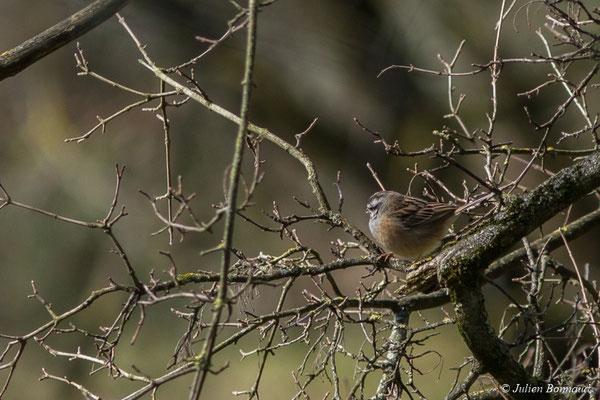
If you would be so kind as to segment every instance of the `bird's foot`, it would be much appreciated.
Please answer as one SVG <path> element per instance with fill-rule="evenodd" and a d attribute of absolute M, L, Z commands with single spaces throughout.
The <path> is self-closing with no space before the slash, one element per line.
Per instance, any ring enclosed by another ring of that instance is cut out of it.
<path fill-rule="evenodd" d="M 377 259 L 377 263 L 389 263 L 389 262 L 394 255 L 394 253 L 382 253 Z"/>

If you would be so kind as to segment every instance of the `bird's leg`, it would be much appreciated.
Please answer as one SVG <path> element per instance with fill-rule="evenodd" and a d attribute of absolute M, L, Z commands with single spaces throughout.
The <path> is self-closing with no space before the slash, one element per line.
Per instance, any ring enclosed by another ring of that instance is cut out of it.
<path fill-rule="evenodd" d="M 381 263 L 386 262 L 384 263 L 389 263 L 390 259 L 394 256 L 394 253 L 390 252 L 391 253 L 384 253 L 380 255 L 377 259 L 377 263 Z"/>

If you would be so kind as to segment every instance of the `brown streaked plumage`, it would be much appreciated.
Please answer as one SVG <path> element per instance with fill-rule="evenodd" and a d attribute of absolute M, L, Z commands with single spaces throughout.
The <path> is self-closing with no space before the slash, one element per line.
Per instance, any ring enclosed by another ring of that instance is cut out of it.
<path fill-rule="evenodd" d="M 416 260 L 428 254 L 436 249 L 447 230 L 451 219 L 458 207 L 450 204 L 434 202 L 430 202 L 391 191 L 380 191 L 372 195 L 367 205 L 367 212 L 370 216 L 369 227 L 376 241 L 388 251 L 393 252 L 398 258 L 406 260 Z"/>

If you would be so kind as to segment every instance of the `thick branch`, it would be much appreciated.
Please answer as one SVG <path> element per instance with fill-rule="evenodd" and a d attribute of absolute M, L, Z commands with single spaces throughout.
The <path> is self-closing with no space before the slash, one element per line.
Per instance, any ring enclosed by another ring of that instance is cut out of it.
<path fill-rule="evenodd" d="M 565 208 L 585 196 L 600 185 L 600 151 L 587 157 L 579 163 L 562 170 L 532 191 L 509 201 L 506 208 L 490 219 L 489 223 L 477 232 L 470 235 L 437 258 L 444 261 L 440 266 L 440 277 L 451 286 L 462 282 L 462 277 L 469 277 L 487 267 L 490 263 L 523 237 L 528 234 Z"/>
<path fill-rule="evenodd" d="M 517 389 L 517 385 L 534 387 L 543 392 L 545 385 L 543 381 L 539 381 L 526 372 L 522 365 L 515 360 L 510 354 L 508 346 L 503 342 L 499 340 L 492 328 L 490 327 L 482 293 L 479 286 L 475 287 L 457 287 L 455 291 L 451 291 L 451 296 L 455 309 L 457 326 L 467 345 L 481 366 L 483 371 L 490 373 L 501 385 L 506 384 L 512 389 Z M 550 399 L 550 395 L 546 393 L 521 393 L 517 392 L 510 392 L 511 399 Z"/>
<path fill-rule="evenodd" d="M 372 398 L 373 400 L 386 399 L 388 393 L 393 393 L 395 385 L 398 395 L 402 392 L 403 385 L 401 381 L 399 366 L 401 358 L 401 347 L 407 336 L 407 329 L 410 313 L 409 309 L 401 308 L 395 311 L 395 323 L 389 338 L 389 346 L 386 356 L 387 360 L 383 367 L 384 372 L 376 391 L 376 395 Z"/>
<path fill-rule="evenodd" d="M 533 191 L 516 198 L 486 226 L 478 232 L 470 235 L 448 251 L 443 252 L 439 270 L 441 281 L 447 285 L 455 308 L 458 328 L 467 345 L 484 370 L 488 372 L 501 384 L 506 384 L 513 388 L 518 384 L 543 388 L 543 384 L 527 373 L 521 365 L 511 356 L 507 345 L 499 339 L 489 324 L 482 294 L 479 285 L 481 271 L 502 252 L 511 245 L 569 205 L 581 198 L 600 185 L 600 153 L 595 153 L 577 164 L 565 169 L 539 186 Z M 549 394 L 539 393 L 510 393 L 515 399 L 550 398 Z"/>
<path fill-rule="evenodd" d="M 523 237 L 528 234 L 565 208 L 585 196 L 600 185 L 600 153 L 597 152 L 585 158 L 579 163 L 564 169 L 530 192 L 507 201 L 507 206 L 484 225 L 461 240 L 455 245 L 443 250 L 440 254 L 407 276 L 407 283 L 400 293 L 429 290 L 437 285 L 437 275 L 446 286 L 465 285 L 473 285 L 472 278 L 489 266 L 492 262 Z"/>
<path fill-rule="evenodd" d="M 97 1 L 66 19 L 14 48 L 0 54 L 0 80 L 13 76 L 45 56 L 76 39 L 102 23 L 112 16 L 127 4 L 131 0 L 97 0 Z"/>

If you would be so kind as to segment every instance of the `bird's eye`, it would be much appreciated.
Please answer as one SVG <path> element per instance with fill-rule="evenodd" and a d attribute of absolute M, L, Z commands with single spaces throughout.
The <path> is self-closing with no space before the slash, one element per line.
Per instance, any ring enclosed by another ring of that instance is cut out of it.
<path fill-rule="evenodd" d="M 379 202 L 372 202 L 367 205 L 367 211 L 370 212 L 374 212 L 379 206 Z"/>

